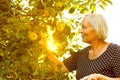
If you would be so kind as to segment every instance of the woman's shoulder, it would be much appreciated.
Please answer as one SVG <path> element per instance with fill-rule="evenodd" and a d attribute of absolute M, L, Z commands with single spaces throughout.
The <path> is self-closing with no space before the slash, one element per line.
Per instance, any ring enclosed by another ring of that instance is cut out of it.
<path fill-rule="evenodd" d="M 83 53 L 87 53 L 89 51 L 90 47 L 91 46 L 87 46 L 87 47 L 80 49 L 79 49 L 76 51 L 71 51 L 70 54 L 74 56 L 83 55 Z"/>
<path fill-rule="evenodd" d="M 78 51 L 79 54 L 80 52 L 80 55 L 84 55 L 88 54 L 89 51 L 91 47 L 90 46 L 86 46 L 86 47 Z"/>
<path fill-rule="evenodd" d="M 116 49 L 120 49 L 120 45 L 119 45 L 115 43 L 110 43 L 108 47 L 111 48 Z"/>
<path fill-rule="evenodd" d="M 116 56 L 114 55 L 120 55 L 120 45 L 119 45 L 115 43 L 110 43 L 108 47 L 108 52 L 112 53 L 112 55 L 113 55 Z M 116 54 L 116 53 L 117 53 L 118 54 Z"/>

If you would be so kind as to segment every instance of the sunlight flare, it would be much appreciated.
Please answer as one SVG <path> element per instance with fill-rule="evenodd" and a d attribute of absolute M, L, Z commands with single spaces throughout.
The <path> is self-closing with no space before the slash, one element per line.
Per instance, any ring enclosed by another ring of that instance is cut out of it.
<path fill-rule="evenodd" d="M 48 32 L 48 40 L 47 41 L 48 49 L 55 52 L 57 51 L 57 45 L 54 41 L 53 36 L 54 31 L 50 29 L 50 27 L 49 25 L 47 30 Z"/>

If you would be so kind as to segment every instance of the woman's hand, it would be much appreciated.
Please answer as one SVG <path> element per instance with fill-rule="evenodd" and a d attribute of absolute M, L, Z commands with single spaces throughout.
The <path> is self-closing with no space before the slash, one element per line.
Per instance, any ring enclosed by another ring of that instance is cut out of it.
<path fill-rule="evenodd" d="M 55 64 L 51 64 L 51 67 L 56 71 L 58 71 L 58 68 L 61 67 L 61 70 L 66 73 L 69 72 L 69 71 L 66 66 L 65 66 L 63 62 L 60 62 L 57 58 L 57 57 L 50 53 L 47 53 L 46 55 L 48 59 L 54 63 Z"/>
<path fill-rule="evenodd" d="M 111 78 L 103 75 L 94 73 L 95 74 L 91 74 L 87 76 L 86 76 L 79 80 L 120 80 L 116 78 Z"/>

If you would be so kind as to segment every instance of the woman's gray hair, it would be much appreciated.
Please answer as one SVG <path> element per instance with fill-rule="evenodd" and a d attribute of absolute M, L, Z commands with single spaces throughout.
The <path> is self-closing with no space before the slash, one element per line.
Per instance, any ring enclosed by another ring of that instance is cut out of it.
<path fill-rule="evenodd" d="M 96 32 L 99 38 L 99 39 L 104 40 L 108 37 L 108 29 L 106 21 L 103 15 L 99 14 L 91 13 L 93 14 L 89 14 L 85 15 L 85 17 L 84 18 L 88 20 L 88 22 L 92 25 Z"/>

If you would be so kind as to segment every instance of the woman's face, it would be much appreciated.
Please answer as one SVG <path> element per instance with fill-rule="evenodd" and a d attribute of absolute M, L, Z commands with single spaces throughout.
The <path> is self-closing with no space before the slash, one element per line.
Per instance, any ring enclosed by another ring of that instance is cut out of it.
<path fill-rule="evenodd" d="M 97 39 L 98 39 L 98 37 L 95 30 L 89 22 L 85 19 L 83 19 L 82 24 L 82 29 L 80 30 L 82 37 L 82 41 L 87 43 L 91 43 Z"/>

